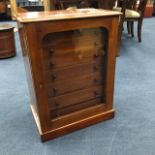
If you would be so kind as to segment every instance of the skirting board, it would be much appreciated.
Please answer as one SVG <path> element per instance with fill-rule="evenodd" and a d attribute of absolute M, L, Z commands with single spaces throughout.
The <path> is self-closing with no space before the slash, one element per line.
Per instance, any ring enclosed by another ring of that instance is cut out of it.
<path fill-rule="evenodd" d="M 72 132 L 89 126 L 106 120 L 114 118 L 115 112 L 115 110 L 113 109 L 105 112 L 103 112 L 98 114 L 91 117 L 86 118 L 81 120 L 67 125 L 60 128 L 54 129 L 56 130 L 51 130 L 47 132 L 42 133 L 39 126 L 38 125 L 36 118 L 37 117 L 34 117 L 36 121 L 36 122 L 39 132 L 42 142 L 56 138 L 60 136 L 65 135 Z M 34 112 L 33 109 L 32 112 Z M 34 114 L 33 114 L 34 116 L 36 115 Z"/>

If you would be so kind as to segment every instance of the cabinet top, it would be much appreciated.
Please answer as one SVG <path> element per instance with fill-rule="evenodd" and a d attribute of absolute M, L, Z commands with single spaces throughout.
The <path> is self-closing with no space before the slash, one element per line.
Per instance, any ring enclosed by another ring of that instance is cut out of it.
<path fill-rule="evenodd" d="M 91 18 L 98 17 L 113 16 L 117 16 L 121 15 L 121 13 L 114 11 L 105 10 L 101 9 L 88 8 L 82 9 L 74 9 L 70 8 L 72 9 L 60 10 L 49 11 L 39 12 L 30 12 L 18 13 L 17 16 L 17 20 L 22 23 L 35 22 L 46 21 L 63 20 L 77 19 L 82 18 Z"/>

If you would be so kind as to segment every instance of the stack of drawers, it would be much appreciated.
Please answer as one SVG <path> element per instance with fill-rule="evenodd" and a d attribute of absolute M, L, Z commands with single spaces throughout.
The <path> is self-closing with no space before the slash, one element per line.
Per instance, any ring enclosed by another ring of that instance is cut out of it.
<path fill-rule="evenodd" d="M 74 11 L 70 10 L 62 10 L 58 11 L 22 13 L 17 15 L 18 24 L 20 37 L 22 45 L 24 62 L 27 74 L 31 98 L 31 107 L 40 136 L 42 141 L 46 141 L 72 132 L 97 123 L 113 118 L 115 113 L 113 106 L 114 81 L 115 71 L 116 54 L 119 44 L 118 39 L 119 21 L 121 14 L 117 12 L 89 8 L 87 9 L 79 9 Z"/>
<path fill-rule="evenodd" d="M 105 85 L 105 73 L 106 63 L 104 60 L 106 56 L 105 50 L 106 40 L 106 34 L 104 30 L 99 28 L 92 28 L 90 29 L 83 29 L 71 31 L 58 32 L 49 34 L 45 36 L 42 42 L 44 57 L 44 68 L 45 78 L 48 94 L 48 102 L 50 110 L 51 119 L 80 110 L 99 104 L 104 104 L 105 96 L 104 97 Z"/>

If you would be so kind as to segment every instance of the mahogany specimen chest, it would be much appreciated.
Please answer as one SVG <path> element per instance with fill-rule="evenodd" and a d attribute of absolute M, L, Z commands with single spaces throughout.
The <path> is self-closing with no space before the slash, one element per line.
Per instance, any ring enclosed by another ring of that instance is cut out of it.
<path fill-rule="evenodd" d="M 61 11 L 41 12 L 36 14 L 34 13 L 22 13 L 17 15 L 20 37 L 23 51 L 23 55 L 29 84 L 31 99 L 31 107 L 42 141 L 44 141 L 66 134 L 79 129 L 114 117 L 113 100 L 115 58 L 117 47 L 117 43 L 119 20 L 120 14 L 115 12 L 95 9 L 78 9 L 77 11 L 65 10 Z"/>

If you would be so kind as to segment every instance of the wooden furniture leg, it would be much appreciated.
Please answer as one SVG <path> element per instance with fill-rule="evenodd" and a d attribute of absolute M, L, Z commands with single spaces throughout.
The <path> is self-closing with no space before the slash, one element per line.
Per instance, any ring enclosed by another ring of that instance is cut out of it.
<path fill-rule="evenodd" d="M 138 41 L 141 42 L 141 36 L 142 24 L 142 20 L 140 18 L 138 21 L 137 31 L 138 33 Z"/>
<path fill-rule="evenodd" d="M 131 36 L 134 37 L 134 21 L 132 21 L 130 22 L 131 30 Z"/>

